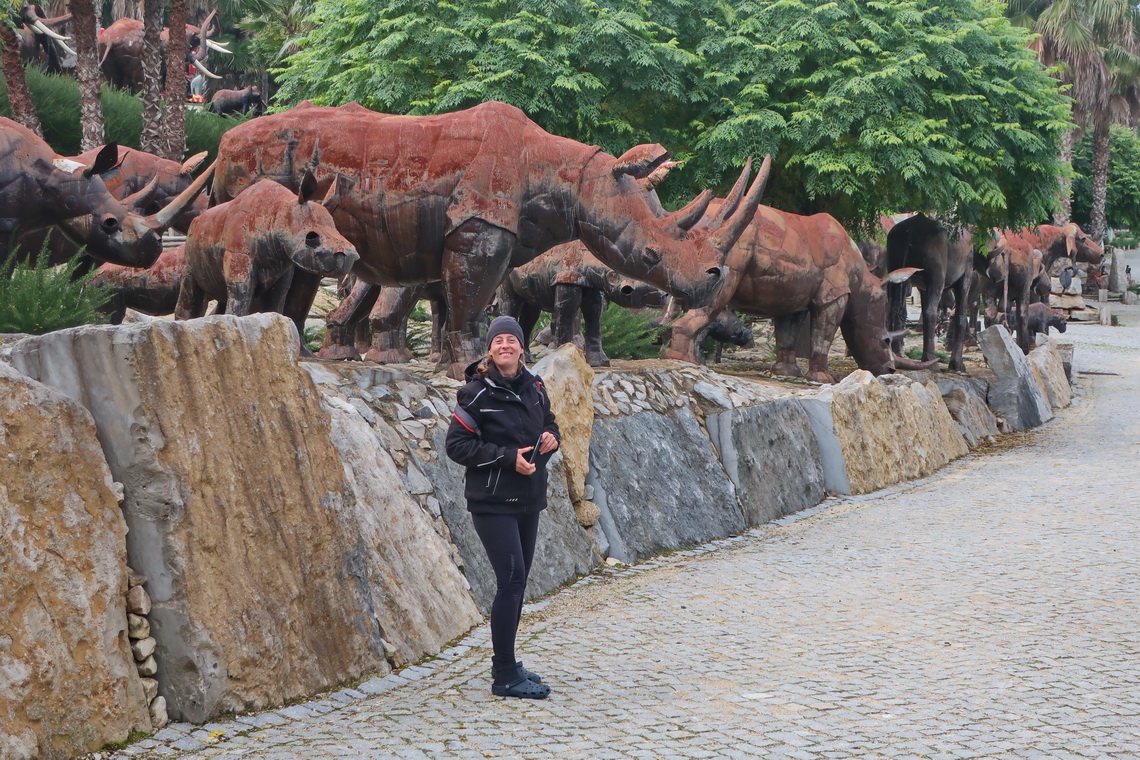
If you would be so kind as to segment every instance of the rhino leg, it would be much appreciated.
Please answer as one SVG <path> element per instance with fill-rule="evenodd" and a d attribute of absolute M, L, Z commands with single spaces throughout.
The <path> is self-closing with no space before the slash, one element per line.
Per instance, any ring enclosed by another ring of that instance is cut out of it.
<path fill-rule="evenodd" d="M 922 361 L 927 361 L 936 358 L 936 336 L 941 299 L 941 287 L 936 283 L 927 282 L 927 289 L 920 290 L 921 309 L 922 313 L 923 347 Z"/>
<path fill-rule="evenodd" d="M 803 374 L 796 362 L 796 348 L 797 336 L 808 314 L 807 310 L 773 318 L 774 336 L 777 348 L 776 361 L 771 370 L 775 376 L 802 377 Z"/>
<path fill-rule="evenodd" d="M 478 330 L 488 306 L 508 270 L 516 239 L 512 233 L 477 219 L 470 219 L 445 238 L 441 269 L 444 297 L 447 307 L 446 325 L 442 337 L 441 369 L 454 379 L 462 379 L 466 366 L 483 356 L 483 343 Z"/>
<path fill-rule="evenodd" d="M 581 307 L 585 329 L 585 356 L 588 363 L 591 367 L 610 366 L 610 361 L 604 352 L 602 340 L 602 314 L 605 304 L 605 296 L 601 290 L 589 288 L 583 290 Z"/>
<path fill-rule="evenodd" d="M 513 311 L 504 308 L 504 313 L 515 317 L 520 324 L 524 337 L 526 361 L 534 361 L 529 347 L 533 340 L 533 329 L 542 311 L 541 307 L 519 299 L 512 302 L 510 306 Z"/>
<path fill-rule="evenodd" d="M 357 280 L 349 294 L 336 309 L 329 313 L 326 323 L 326 335 L 317 356 L 325 359 L 354 360 L 359 358 L 353 340 L 357 323 L 368 314 L 380 293 L 380 286 Z"/>
<path fill-rule="evenodd" d="M 257 268 L 251 263 L 248 255 L 227 250 L 223 257 L 223 272 L 226 285 L 227 299 L 226 314 L 236 316 L 245 316 L 252 313 L 252 306 L 259 274 Z"/>
<path fill-rule="evenodd" d="M 556 284 L 555 289 L 555 297 L 551 323 L 552 336 L 555 344 L 560 346 L 572 342 L 576 333 L 582 306 L 583 288 L 577 285 L 565 284 Z"/>
<path fill-rule="evenodd" d="M 950 371 L 965 372 L 965 367 L 963 357 L 964 346 L 969 332 L 971 307 L 970 301 L 976 299 L 970 288 L 971 280 L 970 276 L 964 276 L 954 285 L 953 290 L 955 296 L 956 306 L 948 328 L 946 343 L 951 355 L 948 367 Z"/>
<path fill-rule="evenodd" d="M 816 311 L 812 315 L 810 332 L 811 354 L 807 379 L 816 382 L 830 384 L 836 382 L 828 370 L 828 360 L 830 349 L 849 300 L 849 295 L 844 295 L 832 301 Z"/>
<path fill-rule="evenodd" d="M 182 278 L 175 310 L 175 320 L 181 320 L 192 319 L 204 316 L 207 302 L 206 295 L 188 270 Z"/>
<path fill-rule="evenodd" d="M 437 286 L 431 300 L 432 321 L 431 338 L 431 352 L 428 358 L 430 362 L 439 363 L 442 355 L 442 338 L 443 330 L 446 320 L 447 306 L 441 290 Z"/>
<path fill-rule="evenodd" d="M 300 337 L 300 352 L 302 356 L 313 356 L 312 351 L 308 347 L 304 339 L 305 322 L 309 315 L 322 278 L 317 274 L 294 268 L 290 283 L 282 305 L 281 313 L 293 321 Z"/>
<path fill-rule="evenodd" d="M 425 285 L 404 287 L 387 287 L 383 288 L 368 318 L 372 331 L 372 344 L 364 356 L 364 360 L 384 363 L 398 363 L 410 361 L 415 358 L 407 346 L 407 326 L 409 317 L 416 304 L 424 294 Z"/>

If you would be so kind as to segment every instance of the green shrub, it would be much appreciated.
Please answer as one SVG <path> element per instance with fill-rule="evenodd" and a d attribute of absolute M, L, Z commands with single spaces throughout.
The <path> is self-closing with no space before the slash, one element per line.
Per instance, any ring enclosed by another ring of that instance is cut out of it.
<path fill-rule="evenodd" d="M 610 358 L 623 359 L 640 359 L 657 358 L 662 350 L 659 341 L 663 327 L 653 327 L 650 317 L 643 313 L 634 312 L 613 303 L 608 303 L 602 315 L 602 339 L 604 351 Z"/>
<path fill-rule="evenodd" d="M 25 333 L 38 335 L 65 328 L 81 325 L 106 322 L 106 315 L 99 310 L 113 297 L 109 290 L 88 285 L 96 270 L 78 277 L 76 271 L 80 265 L 82 253 L 78 254 L 62 266 L 55 267 L 48 265 L 49 255 L 46 243 L 32 263 L 16 264 L 17 256 L 12 256 L 0 269 L 0 333 Z"/>

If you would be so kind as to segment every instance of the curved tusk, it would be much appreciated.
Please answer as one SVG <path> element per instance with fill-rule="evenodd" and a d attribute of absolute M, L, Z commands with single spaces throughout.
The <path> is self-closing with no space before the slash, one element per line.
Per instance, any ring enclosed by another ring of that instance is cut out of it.
<path fill-rule="evenodd" d="M 234 53 L 221 43 L 214 42 L 213 40 L 207 39 L 206 42 L 206 46 L 210 49 L 218 52 L 232 55 Z"/>
<path fill-rule="evenodd" d="M 899 368 L 910 370 L 923 370 L 932 369 L 938 366 L 939 362 L 937 358 L 930 360 L 924 362 L 910 359 L 909 358 L 895 353 L 893 356 L 895 366 Z"/>
<path fill-rule="evenodd" d="M 77 56 L 77 52 L 66 44 L 66 43 L 60 40 L 54 40 L 54 43 L 66 53 L 70 56 Z"/>
<path fill-rule="evenodd" d="M 199 59 L 195 58 L 193 62 L 195 66 L 201 73 L 210 78 L 215 79 L 221 79 L 221 77 L 212 73 L 206 67 Z"/>
<path fill-rule="evenodd" d="M 68 36 L 65 36 L 48 27 L 42 22 L 35 22 L 32 26 L 37 33 L 46 34 L 53 40 L 58 40 L 61 42 L 72 39 Z"/>

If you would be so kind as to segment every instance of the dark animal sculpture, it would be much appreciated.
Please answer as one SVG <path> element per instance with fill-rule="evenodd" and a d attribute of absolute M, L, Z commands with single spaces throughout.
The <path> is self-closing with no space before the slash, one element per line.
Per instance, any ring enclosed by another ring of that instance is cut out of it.
<path fill-rule="evenodd" d="M 886 326 L 886 295 L 882 280 L 871 273 L 858 248 L 840 224 L 828 214 L 801 216 L 762 206 L 725 261 L 729 274 L 719 296 L 707 307 L 691 309 L 673 324 L 671 346 L 665 357 L 699 363 L 699 345 L 704 334 L 717 314 L 726 309 L 773 319 L 777 351 L 773 374 L 795 377 L 803 375 L 796 362 L 796 337 L 805 319 L 810 318 L 811 353 L 807 379 L 823 383 L 835 382 L 828 370 L 828 354 L 837 330 L 841 330 L 849 350 L 860 367 L 877 375 L 900 369 L 928 368 L 931 364 L 915 362 L 901 356 L 893 356 Z M 889 281 L 905 281 L 915 270 L 890 272 Z"/>
<path fill-rule="evenodd" d="M 112 264 L 102 264 L 90 280 L 92 285 L 104 287 L 111 291 L 111 299 L 104 308 L 111 324 L 121 324 L 128 308 L 151 316 L 163 316 L 175 313 L 182 279 L 185 273 L 185 246 L 181 245 L 163 251 L 154 264 L 147 268 L 128 267 Z"/>
<path fill-rule="evenodd" d="M 197 154 L 181 164 L 149 153 L 118 145 L 119 161 L 115 171 L 106 173 L 104 183 L 108 192 L 121 202 L 130 199 L 144 200 L 144 191 L 156 180 L 156 186 L 145 194 L 145 201 L 142 207 L 129 207 L 128 210 L 144 214 L 153 214 L 171 202 L 193 182 L 193 173 L 204 161 L 208 154 L 204 152 Z M 17 245 L 23 251 L 39 251 L 46 244 L 50 251 L 50 261 L 55 264 L 63 263 L 77 254 L 81 247 L 54 226 L 26 230 L 20 235 Z M 192 204 L 172 219 L 170 227 L 185 233 L 191 221 L 207 207 L 208 200 L 205 195 L 199 195 Z M 68 159 L 61 159 L 60 165 L 88 167 L 94 163 L 104 148 L 100 147 Z"/>
<path fill-rule="evenodd" d="M 144 205 L 158 185 L 154 179 L 141 191 L 120 201 L 109 193 L 102 177 L 111 175 L 118 162 L 118 150 L 114 144 L 106 145 L 88 167 L 78 166 L 56 154 L 41 138 L 15 122 L 0 117 L 0 266 L 11 256 L 10 244 L 24 229 L 56 225 L 77 244 L 86 246 L 87 253 L 95 259 L 131 266 L 147 266 L 154 262 L 161 250 L 161 234 L 197 199 L 214 168 L 209 168 L 172 201 L 152 215 L 143 216 L 130 210 Z M 30 255 L 36 251 L 22 251 L 20 255 Z"/>
<path fill-rule="evenodd" d="M 296 268 L 321 278 L 345 275 L 359 258 L 354 246 L 337 231 L 330 210 L 338 202 L 335 182 L 321 202 L 316 202 L 317 182 L 311 173 L 306 173 L 296 194 L 273 180 L 260 180 L 233 200 L 211 208 L 192 222 L 185 246 L 186 265 L 175 314 L 178 320 L 203 316 L 208 299 L 215 299 L 226 313 L 242 317 L 257 310 L 281 312 L 292 318 L 303 335 L 304 321 L 313 302 L 288 301 L 287 294 Z"/>
<path fill-rule="evenodd" d="M 266 105 L 257 86 L 248 86 L 241 89 L 222 89 L 215 92 L 210 99 L 209 110 L 214 113 L 220 115 L 235 113 L 245 114 L 250 113 L 256 114 L 265 112 Z"/>
<path fill-rule="evenodd" d="M 142 56 L 144 31 L 143 22 L 132 18 L 120 18 L 107 27 L 99 37 L 100 66 L 109 84 L 137 93 L 141 91 L 143 84 Z M 185 66 L 192 66 L 204 75 L 213 79 L 221 79 L 207 68 L 204 60 L 207 49 L 231 55 L 233 52 L 211 38 L 217 34 L 216 12 L 211 12 L 200 27 L 187 24 L 185 28 L 187 57 Z M 163 28 L 160 37 L 164 66 L 170 30 Z"/>
<path fill-rule="evenodd" d="M 952 291 L 954 307 L 947 331 L 946 343 L 950 354 L 949 370 L 964 371 L 963 350 L 968 328 L 971 288 L 974 283 L 974 249 L 972 237 L 967 233 L 955 236 L 939 222 L 920 213 L 896 224 L 887 235 L 888 265 L 892 270 L 911 267 L 922 270 L 913 277 L 912 282 L 920 291 L 922 315 L 923 345 L 922 361 L 930 361 L 937 358 L 935 345 L 940 305 L 947 290 Z M 905 328 L 905 323 L 899 323 L 900 305 L 905 295 L 902 284 L 889 284 L 888 288 L 889 310 L 891 317 L 890 330 L 899 331 Z M 896 349 L 901 345 L 901 339 L 896 339 Z"/>
<path fill-rule="evenodd" d="M 465 111 L 433 116 L 395 116 L 375 113 L 355 104 L 326 109 L 305 103 L 289 111 L 252 120 L 227 131 L 220 144 L 215 199 L 227 201 L 259 178 L 271 178 L 295 188 L 301 173 L 319 157 L 320 172 L 345 182 L 335 223 L 362 255 L 353 271 L 363 283 L 404 286 L 441 281 L 447 308 L 441 363 L 452 377 L 460 377 L 465 366 L 482 354 L 476 325 L 509 267 L 520 266 L 557 243 L 580 237 L 608 266 L 700 304 L 711 299 L 724 281 L 722 260 L 758 205 L 770 165 L 768 159 L 747 195 L 748 166 L 710 234 L 690 234 L 712 196 L 707 192 L 683 210 L 659 219 L 638 180 L 658 169 L 670 156 L 661 146 L 640 146 L 615 159 L 598 148 L 548 134 L 513 106 L 491 101 Z M 356 321 L 343 315 L 366 315 L 373 303 L 349 296 L 337 321 L 330 319 L 330 345 L 350 346 Z M 316 290 L 317 281 L 301 283 L 294 277 L 294 286 Z"/>
<path fill-rule="evenodd" d="M 1039 302 L 1028 305 L 1027 310 L 1028 330 L 1031 336 L 1039 332 L 1048 335 L 1049 328 L 1054 328 L 1061 333 L 1066 333 L 1067 323 L 1064 313 L 1059 310 L 1050 308 L 1044 303 Z M 1017 314 L 1013 312 L 998 315 L 997 323 L 1005 325 L 1012 332 L 1017 332 L 1019 323 Z"/>
<path fill-rule="evenodd" d="M 37 63 L 51 73 L 59 73 L 64 69 L 66 61 L 74 64 L 76 51 L 67 45 L 68 36 L 64 35 L 64 28 L 71 19 L 71 13 L 49 18 L 41 6 L 32 2 L 22 6 L 16 19 L 19 26 L 19 38 L 21 59 L 26 63 Z"/>

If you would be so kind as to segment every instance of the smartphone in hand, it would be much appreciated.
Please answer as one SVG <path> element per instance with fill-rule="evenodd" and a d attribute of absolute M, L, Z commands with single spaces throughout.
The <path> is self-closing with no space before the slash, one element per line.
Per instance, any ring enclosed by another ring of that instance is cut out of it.
<path fill-rule="evenodd" d="M 528 455 L 527 461 L 533 464 L 536 462 L 539 455 L 539 449 L 542 439 L 541 433 L 539 437 L 535 443 Z"/>

